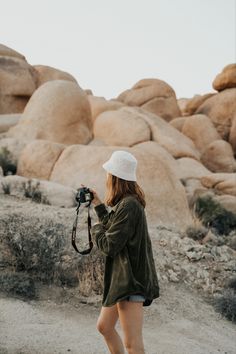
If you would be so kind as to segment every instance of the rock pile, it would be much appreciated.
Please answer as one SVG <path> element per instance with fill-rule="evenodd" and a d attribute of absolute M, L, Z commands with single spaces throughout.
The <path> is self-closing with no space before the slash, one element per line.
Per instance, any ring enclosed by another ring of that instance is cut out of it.
<path fill-rule="evenodd" d="M 101 167 L 114 150 L 126 150 L 135 155 L 139 162 L 137 171 L 138 181 L 145 193 L 147 201 L 147 215 L 150 222 L 164 228 L 173 228 L 180 233 L 193 223 L 193 214 L 198 198 L 209 194 L 224 208 L 235 215 L 236 193 L 236 64 L 227 65 L 213 82 L 215 92 L 195 96 L 191 99 L 181 99 L 177 101 L 174 89 L 164 81 L 157 79 L 143 79 L 114 99 L 110 100 L 94 96 L 91 90 L 83 90 L 71 75 L 54 68 L 39 65 L 31 66 L 22 55 L 4 45 L 0 45 L 0 146 L 1 184 L 0 193 L 26 197 L 41 196 L 41 202 L 64 207 L 73 206 L 73 200 L 76 189 L 83 183 L 95 189 L 103 199 L 105 191 L 105 172 Z M 170 249 L 167 254 L 174 252 L 183 262 L 165 272 L 167 279 L 174 281 L 193 277 L 199 285 L 215 291 L 220 285 L 216 282 L 212 286 L 213 270 L 219 262 L 232 272 L 234 252 L 232 244 L 223 245 L 197 244 L 190 239 L 182 240 L 179 233 L 176 237 L 167 235 L 160 240 L 160 245 L 170 245 L 162 250 Z M 191 275 L 191 263 L 201 261 L 204 265 Z M 7 176 L 11 172 L 16 171 L 16 176 Z M 161 266 L 164 273 L 166 266 L 163 262 Z"/>

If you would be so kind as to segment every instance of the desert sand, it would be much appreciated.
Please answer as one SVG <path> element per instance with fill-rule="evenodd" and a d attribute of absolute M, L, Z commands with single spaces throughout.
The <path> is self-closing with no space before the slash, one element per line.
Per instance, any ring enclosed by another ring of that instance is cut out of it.
<path fill-rule="evenodd" d="M 66 299 L 53 301 L 49 294 L 43 301 L 23 301 L 19 299 L 6 297 L 3 293 L 0 299 L 0 354 L 63 354 L 67 353 L 80 354 L 104 354 L 109 352 L 102 337 L 96 330 L 96 322 L 100 309 L 100 297 L 92 300 L 88 303 L 67 302 Z M 144 308 L 144 324 L 143 331 L 146 354 L 235 354 L 236 342 L 236 333 L 234 324 L 222 318 L 205 299 L 195 291 L 190 290 L 182 284 L 172 284 L 168 283 L 161 291 L 161 296 L 153 302 L 151 306 Z M 117 326 L 118 332 L 123 335 L 118 321 Z"/>

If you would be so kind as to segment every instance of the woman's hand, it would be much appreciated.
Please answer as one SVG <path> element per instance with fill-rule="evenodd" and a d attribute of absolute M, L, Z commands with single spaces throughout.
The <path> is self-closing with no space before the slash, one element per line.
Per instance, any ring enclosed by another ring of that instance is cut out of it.
<path fill-rule="evenodd" d="M 95 206 L 101 204 L 102 204 L 102 202 L 98 196 L 97 192 L 94 190 L 90 188 L 89 189 L 93 194 L 94 198 L 93 198 L 92 202 L 94 205 Z"/>
<path fill-rule="evenodd" d="M 94 197 L 91 202 L 93 204 L 95 205 L 93 206 L 96 206 L 100 204 L 102 204 L 102 202 L 99 198 L 97 193 L 94 189 L 90 188 L 89 187 L 89 191 L 93 193 L 93 197 Z M 81 185 L 82 187 L 86 187 L 82 184 Z"/>

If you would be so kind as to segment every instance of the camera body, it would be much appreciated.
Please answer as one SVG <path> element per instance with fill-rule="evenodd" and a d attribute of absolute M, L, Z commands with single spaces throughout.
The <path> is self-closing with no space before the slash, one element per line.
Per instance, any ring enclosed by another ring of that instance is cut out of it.
<path fill-rule="evenodd" d="M 78 203 L 80 204 L 87 203 L 87 202 L 91 203 L 91 201 L 92 201 L 94 197 L 93 193 L 88 189 L 90 188 L 84 187 L 80 188 L 79 188 L 75 198 Z"/>

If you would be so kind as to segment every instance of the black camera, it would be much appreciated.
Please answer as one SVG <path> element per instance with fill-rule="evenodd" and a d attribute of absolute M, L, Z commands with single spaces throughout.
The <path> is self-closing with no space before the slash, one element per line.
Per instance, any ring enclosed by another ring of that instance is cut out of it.
<path fill-rule="evenodd" d="M 83 188 L 79 188 L 75 198 L 77 202 L 77 203 L 81 204 L 89 202 L 90 204 L 94 197 L 94 196 L 92 192 L 86 187 L 81 187 Z"/>

